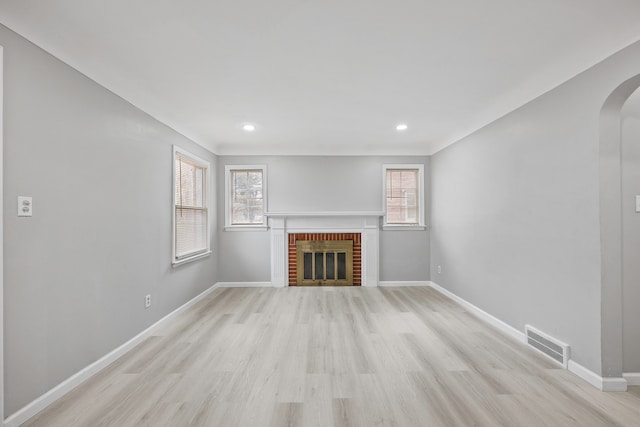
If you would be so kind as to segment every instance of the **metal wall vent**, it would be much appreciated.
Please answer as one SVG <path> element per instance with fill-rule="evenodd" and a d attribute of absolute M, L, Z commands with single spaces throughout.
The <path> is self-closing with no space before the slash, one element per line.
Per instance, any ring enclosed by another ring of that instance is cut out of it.
<path fill-rule="evenodd" d="M 534 328 L 529 325 L 525 325 L 525 332 L 527 343 L 537 350 L 563 366 L 566 369 L 568 365 L 568 361 L 570 357 L 570 346 Z"/>

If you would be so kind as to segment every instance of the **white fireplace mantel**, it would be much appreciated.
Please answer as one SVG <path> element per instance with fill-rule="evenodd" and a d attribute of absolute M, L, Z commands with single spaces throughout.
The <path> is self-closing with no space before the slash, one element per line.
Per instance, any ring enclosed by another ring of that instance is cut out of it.
<path fill-rule="evenodd" d="M 328 233 L 341 232 L 360 233 L 362 237 L 362 286 L 377 286 L 379 279 L 379 240 L 380 218 L 385 214 L 381 211 L 336 211 L 332 212 L 273 212 L 265 213 L 269 220 L 269 228 L 271 236 L 271 279 L 273 286 L 280 287 L 288 286 L 288 241 L 287 234 L 292 233 Z"/>
<path fill-rule="evenodd" d="M 352 216 L 360 217 L 367 216 L 382 217 L 385 213 L 382 211 L 322 211 L 318 212 L 265 212 L 264 215 L 271 218 L 284 217 L 339 217 Z"/>

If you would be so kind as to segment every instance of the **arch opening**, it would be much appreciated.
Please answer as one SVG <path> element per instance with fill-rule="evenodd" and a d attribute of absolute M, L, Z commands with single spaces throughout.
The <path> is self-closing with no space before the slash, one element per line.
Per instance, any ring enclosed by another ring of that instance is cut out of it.
<path fill-rule="evenodd" d="M 600 177 L 600 203 L 601 267 L 601 328 L 602 376 L 606 378 L 621 378 L 623 373 L 623 229 L 622 204 L 623 200 L 622 189 L 622 110 L 624 105 L 634 92 L 640 88 L 640 74 L 618 86 L 604 102 L 600 115 Z"/>

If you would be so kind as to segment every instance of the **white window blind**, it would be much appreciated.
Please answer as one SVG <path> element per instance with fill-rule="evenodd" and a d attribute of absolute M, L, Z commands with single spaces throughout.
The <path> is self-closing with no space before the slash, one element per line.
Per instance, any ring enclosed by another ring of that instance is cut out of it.
<path fill-rule="evenodd" d="M 230 169 L 231 197 L 231 225 L 257 225 L 264 224 L 264 210 L 263 169 Z"/>
<path fill-rule="evenodd" d="M 207 183 L 208 165 L 188 156 L 184 153 L 175 151 L 175 222 L 174 262 L 200 254 L 208 252 L 209 248 L 208 229 L 208 213 L 206 196 L 207 192 Z"/>
<path fill-rule="evenodd" d="M 415 225 L 420 223 L 419 189 L 419 178 L 420 174 L 418 169 L 386 169 L 386 224 L 396 224 Z"/>

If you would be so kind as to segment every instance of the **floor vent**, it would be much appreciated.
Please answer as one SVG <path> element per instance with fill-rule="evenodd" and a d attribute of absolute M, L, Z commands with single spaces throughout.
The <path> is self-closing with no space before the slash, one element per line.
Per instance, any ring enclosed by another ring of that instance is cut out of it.
<path fill-rule="evenodd" d="M 527 343 L 537 350 L 560 364 L 566 369 L 568 365 L 570 346 L 555 339 L 534 328 L 529 325 L 525 325 L 525 332 Z"/>

